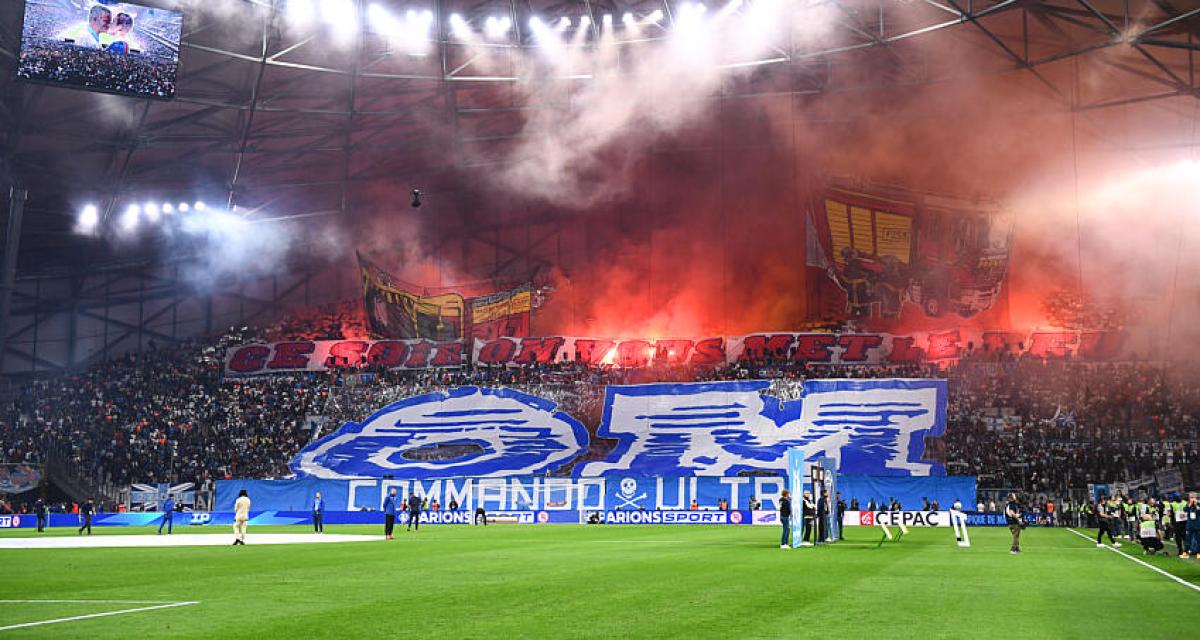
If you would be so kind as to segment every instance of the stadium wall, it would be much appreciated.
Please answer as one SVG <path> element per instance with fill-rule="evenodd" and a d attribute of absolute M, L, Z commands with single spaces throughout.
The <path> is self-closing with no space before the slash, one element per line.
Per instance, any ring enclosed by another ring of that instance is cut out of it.
<path fill-rule="evenodd" d="M 778 512 L 765 510 L 753 511 L 681 510 L 651 511 L 607 510 L 603 512 L 603 524 L 618 525 L 738 525 L 779 526 Z M 949 527 L 949 511 L 847 511 L 843 520 L 844 526 L 873 526 L 880 523 L 896 524 L 902 522 L 908 526 L 923 527 Z M 520 524 L 577 524 L 586 520 L 578 511 L 492 511 L 487 514 L 491 522 L 503 521 Z M 163 512 L 98 513 L 93 520 L 93 527 L 156 527 L 163 522 Z M 313 518 L 310 511 L 252 511 L 249 522 L 251 526 L 310 526 Z M 230 511 L 204 512 L 177 512 L 173 519 L 173 528 L 231 526 L 235 514 Z M 326 511 L 323 520 L 326 525 L 382 525 L 385 516 L 379 511 Z M 475 521 L 474 511 L 460 510 L 456 511 L 428 511 L 421 514 L 420 523 L 430 525 L 468 525 Z M 0 516 L 0 530 L 17 528 L 28 529 L 36 527 L 36 517 L 30 514 Z M 968 512 L 968 526 L 1006 526 L 1004 514 Z M 82 521 L 78 514 L 49 514 L 47 525 L 51 528 L 78 528 Z M 1025 519 L 1031 524 L 1048 524 L 1037 519 L 1037 514 L 1028 514 Z M 402 523 L 407 522 L 407 515 L 399 513 L 398 520 Z"/>

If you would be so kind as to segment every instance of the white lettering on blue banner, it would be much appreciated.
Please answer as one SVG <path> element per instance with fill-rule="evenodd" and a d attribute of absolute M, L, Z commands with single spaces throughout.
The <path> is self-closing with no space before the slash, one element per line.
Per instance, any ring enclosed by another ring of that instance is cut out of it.
<path fill-rule="evenodd" d="M 607 511 L 605 515 L 605 524 L 729 524 L 727 512 L 697 511 Z"/>

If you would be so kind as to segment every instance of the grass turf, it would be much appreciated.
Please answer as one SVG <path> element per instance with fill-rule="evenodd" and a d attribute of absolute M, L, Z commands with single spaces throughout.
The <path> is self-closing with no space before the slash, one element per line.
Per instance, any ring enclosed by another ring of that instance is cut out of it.
<path fill-rule="evenodd" d="M 524 638 L 528 637 L 789 638 L 826 634 L 841 638 L 969 638 L 1008 635 L 1037 638 L 1138 636 L 1146 632 L 1146 611 L 1152 611 L 1156 637 L 1192 637 L 1200 626 L 1200 593 L 1061 529 L 1028 529 L 1023 535 L 1024 555 L 1008 555 L 1008 530 L 972 528 L 972 548 L 957 549 L 949 529 L 914 529 L 901 541 L 876 548 L 877 530 L 852 528 L 846 541 L 817 549 L 780 550 L 777 529 L 764 527 L 503 525 L 486 527 L 428 526 L 419 533 L 398 532 L 398 540 L 339 544 L 228 547 L 0 550 L 0 600 L 75 599 L 199 601 L 198 605 L 4 631 L 0 636 L 118 638 L 320 638 L 385 637 Z M 63 603 L 0 603 L 0 626 L 141 606 Z M 1148 560 L 1194 584 L 1200 583 L 1200 562 L 1161 557 Z M 379 527 L 326 527 L 329 533 L 378 533 Z M 301 527 L 256 527 L 250 532 L 303 532 Z M 138 533 L 129 528 L 98 528 L 97 535 Z"/>

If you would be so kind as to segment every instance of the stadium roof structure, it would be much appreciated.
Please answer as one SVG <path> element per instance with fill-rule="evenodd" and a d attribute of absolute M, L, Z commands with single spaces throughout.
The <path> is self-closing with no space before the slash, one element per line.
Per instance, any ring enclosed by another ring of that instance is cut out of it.
<path fill-rule="evenodd" d="M 315 25 L 305 30 L 288 27 L 284 1 L 236 0 L 190 10 L 191 3 L 176 3 L 187 12 L 177 99 L 166 103 L 20 83 L 11 69 L 19 46 L 20 12 L 5 11 L 0 26 L 0 114 L 6 171 L 30 188 L 20 266 L 30 268 L 77 257 L 80 240 L 70 232 L 81 201 L 99 202 L 102 216 L 112 216 L 126 198 L 146 193 L 216 194 L 252 216 L 347 215 L 354 202 L 354 185 L 453 167 L 480 168 L 503 160 L 503 147 L 520 134 L 524 112 L 567 107 L 569 88 L 533 97 L 510 89 L 524 80 L 515 61 L 503 62 L 539 45 L 527 26 L 534 15 L 551 22 L 588 16 L 597 30 L 603 14 L 666 12 L 662 25 L 648 26 L 641 39 L 662 38 L 682 3 L 645 0 L 395 2 L 398 9 L 432 10 L 437 31 L 435 49 L 422 56 L 405 55 L 368 28 L 347 47 L 331 46 Z M 802 96 L 889 84 L 937 83 L 959 74 L 955 52 L 967 48 L 991 53 L 994 73 L 1018 70 L 1069 109 L 1089 111 L 1198 94 L 1194 56 L 1200 47 L 1200 9 L 1180 0 L 815 0 L 837 11 L 833 30 L 814 41 L 795 33 L 771 55 L 756 61 L 762 68 L 746 81 L 723 85 L 713 98 L 771 94 Z M 482 70 L 477 52 L 452 34 L 452 13 L 479 30 L 490 17 L 511 16 L 513 26 L 505 38 L 486 46 L 503 61 Z M 1116 77 L 1101 87 L 1075 87 L 1065 66 L 1098 65 Z M 627 45 L 635 56 L 639 42 Z"/>
<path fill-rule="evenodd" d="M 572 93 L 593 76 L 587 67 L 537 91 L 529 91 L 522 58 L 540 46 L 529 22 L 590 19 L 581 46 L 595 46 L 604 15 L 645 17 L 661 10 L 660 21 L 646 21 L 638 38 L 618 38 L 620 56 L 629 59 L 669 34 L 686 3 L 660 0 L 380 0 L 394 11 L 430 11 L 433 28 L 429 50 L 413 56 L 368 26 L 343 45 L 333 43 L 319 21 L 304 28 L 290 23 L 286 0 L 230 0 L 208 3 L 163 0 L 157 4 L 186 11 L 177 97 L 170 101 L 139 99 L 19 82 L 14 71 L 21 36 L 21 0 L 4 0 L 0 18 L 0 131 L 4 137 L 0 181 L 28 188 L 17 269 L 21 274 L 77 274 L 78 284 L 59 293 L 17 294 L 15 315 L 77 304 L 80 291 L 112 290 L 82 280 L 105 269 L 142 268 L 157 257 L 152 242 L 135 251 L 114 249 L 73 232 L 77 212 L 85 202 L 96 202 L 103 220 L 113 219 L 127 203 L 158 197 L 226 203 L 249 221 L 361 218 L 366 212 L 406 205 L 409 186 L 419 184 L 433 193 L 509 161 L 529 115 L 540 111 L 577 108 Z M 1141 107 L 1194 115 L 1200 47 L 1200 8 L 1182 0 L 795 0 L 797 10 L 820 9 L 830 25 L 815 37 L 797 20 L 768 55 L 735 63 L 707 99 L 770 101 L 798 114 L 806 103 L 827 96 L 851 96 L 884 87 L 909 87 L 991 77 L 1008 91 L 1036 96 L 1036 106 L 1084 114 L 1102 124 L 1107 113 Z M 500 218 L 465 205 L 459 212 L 428 222 L 426 232 L 443 239 L 470 227 L 477 250 L 495 254 L 494 276 L 515 262 L 526 266 L 539 260 L 530 251 L 544 237 L 509 236 L 514 224 L 557 224 L 527 207 Z M 457 16 L 478 34 L 491 19 L 511 19 L 504 36 L 470 44 L 456 34 L 450 16 Z M 1124 131 L 1112 143 L 1155 149 L 1190 144 L 1182 135 L 1133 136 Z M 129 298 L 174 285 L 170 276 L 159 273 Z M 1106 83 L 1080 82 L 1091 73 L 1105 74 Z M 366 14 L 368 0 L 350 0 Z M 127 318 L 122 333 L 141 322 Z"/>

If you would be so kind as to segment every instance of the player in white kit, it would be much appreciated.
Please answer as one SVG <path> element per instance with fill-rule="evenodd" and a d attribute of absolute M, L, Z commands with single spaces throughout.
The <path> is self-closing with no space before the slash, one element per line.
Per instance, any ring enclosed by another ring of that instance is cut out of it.
<path fill-rule="evenodd" d="M 235 502 L 235 515 L 233 528 L 235 535 L 234 545 L 245 545 L 245 537 L 251 502 L 245 489 L 239 491 L 239 496 Z"/>

